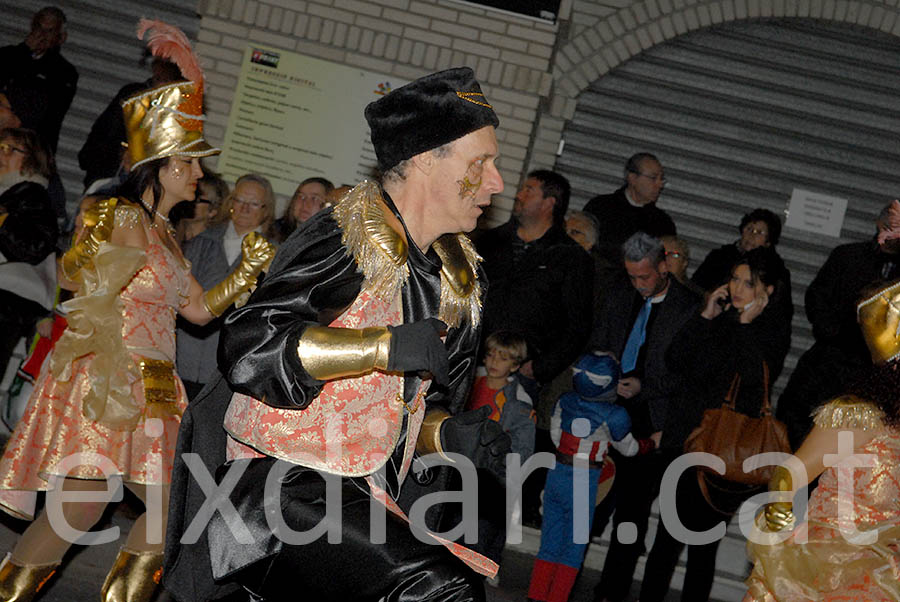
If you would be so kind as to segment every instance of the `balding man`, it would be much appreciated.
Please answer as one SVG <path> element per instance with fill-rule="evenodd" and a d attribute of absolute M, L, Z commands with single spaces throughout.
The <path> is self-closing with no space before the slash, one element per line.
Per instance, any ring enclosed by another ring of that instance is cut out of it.
<path fill-rule="evenodd" d="M 55 154 L 62 123 L 75 94 L 78 77 L 77 69 L 60 54 L 60 48 L 66 39 L 66 15 L 57 7 L 43 7 L 32 16 L 31 30 L 23 43 L 0 48 L 0 91 L 8 96 L 26 99 L 16 111 L 24 127 L 36 130 Z"/>
<path fill-rule="evenodd" d="M 676 226 L 668 214 L 657 206 L 657 202 L 666 182 L 663 166 L 655 156 L 649 153 L 641 152 L 631 156 L 625 164 L 623 186 L 611 194 L 596 196 L 587 203 L 583 209 L 597 217 L 599 223 L 598 242 L 600 253 L 611 261 L 621 263 L 620 250 L 623 243 L 636 232 L 642 231 L 658 238 L 664 235 L 676 235 Z"/>

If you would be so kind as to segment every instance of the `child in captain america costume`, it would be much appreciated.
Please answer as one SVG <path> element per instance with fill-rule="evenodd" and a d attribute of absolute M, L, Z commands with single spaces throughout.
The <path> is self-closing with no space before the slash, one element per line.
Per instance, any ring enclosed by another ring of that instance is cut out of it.
<path fill-rule="evenodd" d="M 631 433 L 631 420 L 625 408 L 615 404 L 619 370 L 618 362 L 611 354 L 595 352 L 582 356 L 573 367 L 573 390 L 562 395 L 556 405 L 551 421 L 551 436 L 556 446 L 556 465 L 547 475 L 543 498 L 543 515 L 540 547 L 534 566 L 528 595 L 529 599 L 547 602 L 566 602 L 584 557 L 589 539 L 598 484 L 604 476 L 604 460 L 610 444 L 625 456 L 632 456 L 653 446 L 652 441 L 637 441 Z"/>

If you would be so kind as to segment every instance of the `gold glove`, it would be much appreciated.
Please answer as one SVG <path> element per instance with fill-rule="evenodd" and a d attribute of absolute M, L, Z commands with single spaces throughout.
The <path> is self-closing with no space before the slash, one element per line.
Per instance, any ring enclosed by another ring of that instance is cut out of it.
<path fill-rule="evenodd" d="M 432 453 L 438 453 L 446 458 L 442 446 L 440 433 L 444 421 L 450 418 L 450 414 L 443 410 L 439 409 L 435 409 L 428 412 L 423 420 L 421 428 L 416 444 L 416 451 L 421 455 L 426 455 Z"/>
<path fill-rule="evenodd" d="M 390 347 L 391 334 L 386 327 L 372 327 L 360 329 L 311 326 L 306 328 L 298 343 L 297 352 L 304 369 L 314 378 L 321 380 L 329 380 L 368 373 L 375 369 L 383 371 L 387 370 Z"/>
<path fill-rule="evenodd" d="M 792 501 L 779 501 L 766 504 L 764 513 L 767 527 L 770 532 L 777 532 L 789 527 L 794 523 L 794 515 L 792 511 Z M 769 492 L 786 492 L 793 493 L 791 472 L 785 466 L 778 466 L 775 471 L 769 483 Z"/>
<path fill-rule="evenodd" d="M 211 315 L 218 317 L 242 294 L 250 290 L 255 284 L 258 275 L 267 268 L 276 250 L 264 237 L 256 232 L 251 232 L 244 237 L 241 247 L 242 257 L 241 263 L 222 281 L 204 293 L 203 297 L 205 306 Z"/>
<path fill-rule="evenodd" d="M 109 240 L 114 226 L 115 211 L 118 199 L 114 198 L 97 201 L 84 213 L 83 218 L 85 233 L 81 241 L 73 245 L 61 258 L 61 266 L 63 273 L 68 279 L 75 281 L 81 269 L 90 263 L 98 251 L 101 243 Z"/>

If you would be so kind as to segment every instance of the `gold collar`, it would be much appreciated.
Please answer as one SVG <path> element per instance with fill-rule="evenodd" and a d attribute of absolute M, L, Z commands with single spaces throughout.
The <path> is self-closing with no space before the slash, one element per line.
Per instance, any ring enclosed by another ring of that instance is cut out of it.
<path fill-rule="evenodd" d="M 364 275 L 364 287 L 376 296 L 389 301 L 399 294 L 409 276 L 407 240 L 399 222 L 392 227 L 386 218 L 390 213 L 381 195 L 380 187 L 367 179 L 350 191 L 334 208 L 334 216 L 342 231 L 342 241 Z M 463 233 L 443 235 L 432 245 L 442 262 L 439 318 L 451 327 L 458 327 L 466 318 L 476 327 L 481 318 L 481 287 L 477 277 L 477 265 L 481 260 L 469 238 Z"/>

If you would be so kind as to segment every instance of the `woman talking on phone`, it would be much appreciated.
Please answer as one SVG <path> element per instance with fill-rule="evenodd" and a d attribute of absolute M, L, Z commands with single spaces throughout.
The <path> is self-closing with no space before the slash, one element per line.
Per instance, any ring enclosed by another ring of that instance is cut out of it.
<path fill-rule="evenodd" d="M 700 424 L 704 410 L 721 406 L 736 374 L 741 380 L 735 403 L 737 411 L 753 416 L 758 415 L 764 396 L 780 372 L 790 343 L 790 319 L 782 312 L 778 296 L 782 294 L 784 264 L 770 248 L 757 248 L 741 257 L 733 267 L 730 281 L 711 292 L 701 312 L 689 319 L 673 341 L 666 355 L 667 366 L 681 379 L 680 396 L 671 400 L 660 446 L 661 452 L 673 460 L 681 454 L 688 435 Z M 728 522 L 744 500 L 758 490 L 706 476 L 704 492 L 695 467 L 682 473 L 676 487 L 675 500 L 661 499 L 660 504 L 674 504 L 680 520 L 689 531 L 707 531 L 722 521 Z M 686 542 L 677 541 L 661 521 L 647 562 L 640 597 L 641 602 L 660 602 L 664 599 L 679 556 Z M 719 540 L 703 545 L 689 545 L 687 567 L 681 601 L 707 600 L 712 586 Z"/>

